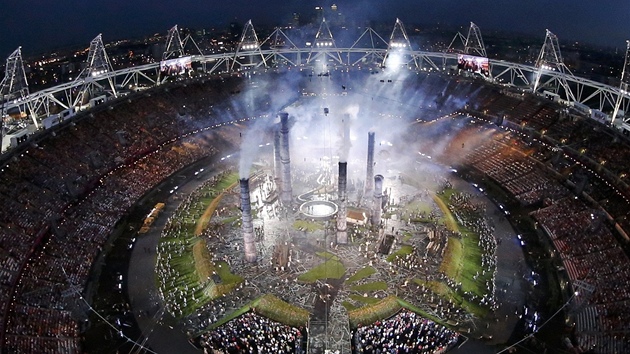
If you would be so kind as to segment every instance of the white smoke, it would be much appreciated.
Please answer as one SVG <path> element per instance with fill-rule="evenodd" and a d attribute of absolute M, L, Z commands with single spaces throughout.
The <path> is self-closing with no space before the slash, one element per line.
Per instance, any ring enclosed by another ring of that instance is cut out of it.
<path fill-rule="evenodd" d="M 280 74 L 275 73 L 256 77 L 256 92 L 265 96 L 264 101 L 249 94 L 243 95 L 243 101 L 236 95 L 230 105 L 232 117 L 238 117 L 241 111 L 250 115 L 268 114 L 269 118 L 256 120 L 242 135 L 239 170 L 242 178 L 248 177 L 252 164 L 259 154 L 260 146 L 273 141 L 271 133 L 272 127 L 277 122 L 276 115 L 281 109 L 289 113 L 291 124 L 291 152 L 293 161 L 311 164 L 324 160 L 332 162 L 335 158 L 348 163 L 348 178 L 360 166 L 361 174 L 354 177 L 363 179 L 365 162 L 367 154 L 367 131 L 375 131 L 377 135 L 375 147 L 375 173 L 384 173 L 389 163 L 416 163 L 417 153 L 420 149 L 426 149 L 426 153 L 438 156 L 450 146 L 450 142 L 461 127 L 452 126 L 454 121 L 449 119 L 424 126 L 410 127 L 415 119 L 431 120 L 461 108 L 478 93 L 477 86 L 472 85 L 460 87 L 456 90 L 446 88 L 451 79 L 435 74 L 418 74 L 405 70 L 394 73 L 351 72 L 342 74 L 333 70 L 329 77 L 309 76 L 307 72 L 293 71 Z M 344 134 L 348 128 L 350 135 Z M 391 162 L 383 161 L 386 157 Z"/>

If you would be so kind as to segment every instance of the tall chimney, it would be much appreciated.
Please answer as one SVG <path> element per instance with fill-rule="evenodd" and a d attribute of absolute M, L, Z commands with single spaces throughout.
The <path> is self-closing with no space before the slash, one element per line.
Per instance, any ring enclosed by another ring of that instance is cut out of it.
<path fill-rule="evenodd" d="M 282 170 L 281 151 L 281 134 L 279 129 L 276 129 L 274 132 L 274 179 L 278 193 L 281 189 Z"/>
<path fill-rule="evenodd" d="M 350 144 L 350 122 L 351 118 L 350 114 L 344 114 L 343 123 L 343 133 L 344 143 L 346 144 Z"/>
<path fill-rule="evenodd" d="M 339 162 L 338 166 L 339 170 L 338 175 L 338 200 L 339 206 L 337 216 L 337 243 L 344 244 L 348 243 L 347 236 L 347 207 L 346 203 L 347 197 L 347 162 Z"/>
<path fill-rule="evenodd" d="M 351 146 L 350 131 L 350 126 L 351 116 L 348 114 L 344 114 L 341 123 L 342 123 L 341 142 L 339 150 L 339 161 L 344 162 L 348 161 L 349 150 Z"/>
<path fill-rule="evenodd" d="M 249 183 L 249 179 L 245 178 L 240 179 L 241 199 L 242 221 L 242 231 L 244 244 L 245 260 L 251 263 L 256 262 L 257 256 L 253 226 L 251 210 Z"/>
<path fill-rule="evenodd" d="M 368 132 L 368 143 L 367 166 L 367 170 L 365 182 L 365 191 L 366 193 L 374 189 L 373 181 L 374 175 L 373 169 L 374 165 L 374 158 L 375 136 L 375 132 Z"/>
<path fill-rule="evenodd" d="M 374 198 L 372 216 L 372 226 L 379 226 L 381 222 L 382 210 L 383 186 L 383 181 L 384 177 L 381 174 L 374 176 Z"/>
<path fill-rule="evenodd" d="M 281 200 L 284 205 L 290 205 L 292 201 L 291 171 L 290 166 L 289 134 L 288 119 L 288 113 L 284 112 L 280 112 L 279 114 L 281 122 L 281 128 L 280 132 L 281 136 L 280 148 L 280 154 L 282 166 L 282 177 Z"/>

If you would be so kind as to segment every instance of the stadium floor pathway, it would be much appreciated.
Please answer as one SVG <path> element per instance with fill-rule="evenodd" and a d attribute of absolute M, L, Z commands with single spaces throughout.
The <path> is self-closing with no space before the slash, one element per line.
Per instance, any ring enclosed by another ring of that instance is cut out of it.
<path fill-rule="evenodd" d="M 165 324 L 177 322 L 163 309 L 157 288 L 155 269 L 157 257 L 157 247 L 161 231 L 165 225 L 168 216 L 172 215 L 180 203 L 179 196 L 186 196 L 195 190 L 204 181 L 193 179 L 182 186 L 168 198 L 164 209 L 151 228 L 149 232 L 139 237 L 134 246 L 129 265 L 128 274 L 128 294 L 135 317 L 147 346 L 157 353 L 197 354 L 202 352 L 190 344 L 186 334 L 181 326 L 172 326 Z M 149 248 L 150 252 L 144 250 Z"/>

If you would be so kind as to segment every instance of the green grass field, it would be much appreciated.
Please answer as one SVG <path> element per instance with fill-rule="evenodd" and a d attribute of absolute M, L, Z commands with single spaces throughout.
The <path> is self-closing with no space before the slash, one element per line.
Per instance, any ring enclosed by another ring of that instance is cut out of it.
<path fill-rule="evenodd" d="M 220 320 L 212 324 L 200 333 L 215 329 L 229 322 L 250 311 L 253 311 L 261 315 L 283 324 L 295 327 L 306 326 L 310 317 L 310 313 L 306 310 L 288 303 L 270 294 L 266 294 L 261 297 L 256 299 L 239 309 L 227 315 Z"/>
<path fill-rule="evenodd" d="M 421 213 L 429 214 L 433 208 L 429 203 L 422 201 L 418 200 L 414 200 L 403 208 L 401 214 L 401 220 L 407 220 L 412 214 Z"/>
<path fill-rule="evenodd" d="M 458 232 L 459 228 L 458 224 L 448 207 L 448 201 L 450 197 L 446 198 L 446 194 L 439 195 L 431 194 L 433 199 L 439 207 L 442 212 L 443 212 L 445 220 L 445 224 L 450 231 Z"/>
<path fill-rule="evenodd" d="M 215 186 L 205 188 L 199 199 L 192 202 L 186 212 L 177 211 L 175 215 L 178 225 L 160 238 L 158 266 L 169 270 L 168 276 L 159 278 L 159 287 L 167 302 L 183 308 L 177 311 L 169 309 L 175 317 L 180 318 L 189 315 L 210 301 L 230 292 L 239 284 L 244 281 L 242 277 L 233 273 L 226 262 L 214 262 L 204 240 L 197 236 L 208 226 L 225 192 L 238 184 L 238 174 L 225 175 Z M 462 295 L 466 290 L 482 297 L 488 291 L 483 284 L 492 274 L 473 278 L 481 269 L 482 249 L 478 246 L 479 236 L 461 225 L 449 207 L 450 196 L 456 190 L 447 190 L 441 194 L 432 195 L 433 200 L 443 213 L 442 220 L 449 230 L 459 233 L 461 237 L 450 237 L 440 269 L 447 277 L 462 284 L 461 291 L 456 291 L 442 282 L 413 279 L 415 283 L 423 286 L 438 296 L 447 299 L 479 317 L 485 316 L 488 309 L 465 300 Z M 359 323 L 370 323 L 390 316 L 403 307 L 431 318 L 420 309 L 393 296 L 384 299 L 376 297 L 376 292 L 389 290 L 386 281 L 374 281 L 370 277 L 378 271 L 370 266 L 364 266 L 346 279 L 344 284 L 350 292 L 349 299 L 341 304 L 348 310 L 351 324 L 355 326 Z M 219 322 L 217 326 L 252 309 L 264 316 L 289 325 L 303 325 L 308 322 L 309 313 L 270 295 L 265 295 Z M 346 275 L 347 269 L 337 255 L 329 252 L 316 252 L 321 263 L 299 275 L 298 280 L 304 284 L 326 279 L 341 279 Z M 434 207 L 432 202 L 413 201 L 403 212 L 403 217 L 419 212 L 430 213 Z M 415 252 L 412 246 L 403 244 L 386 258 L 391 263 Z M 317 231 L 322 229 L 322 223 L 304 221 L 296 221 L 293 226 L 297 230 Z M 227 217 L 211 224 L 216 225 L 238 222 L 238 217 Z M 410 232 L 402 235 L 404 243 L 413 237 Z M 368 283 L 356 284 L 365 278 Z"/>
<path fill-rule="evenodd" d="M 207 248 L 205 240 L 201 239 L 198 239 L 192 248 L 193 252 L 194 265 L 200 282 L 203 283 L 207 282 L 210 278 L 215 270 L 214 265 L 211 260 L 211 255 Z"/>
<path fill-rule="evenodd" d="M 404 257 L 413 253 L 414 249 L 412 246 L 408 245 L 402 245 L 399 249 L 392 253 L 388 255 L 387 260 L 389 262 L 393 262 L 397 259 L 400 258 L 404 258 Z"/>
<path fill-rule="evenodd" d="M 476 280 L 474 278 L 477 273 L 482 273 L 481 260 L 483 251 L 479 245 L 479 235 L 471 231 L 459 223 L 451 211 L 448 206 L 451 195 L 457 192 L 453 189 L 447 189 L 443 193 L 434 195 L 434 199 L 445 215 L 446 223 L 450 230 L 455 230 L 460 233 L 461 238 L 455 237 L 449 237 L 447 245 L 442 262 L 440 266 L 440 271 L 454 281 L 461 283 L 461 292 L 471 292 L 479 296 L 486 295 L 489 290 L 485 285 L 486 280 L 492 279 L 492 272 L 487 272 L 485 276 L 479 275 Z M 448 298 L 452 301 L 460 304 L 465 309 L 479 316 L 485 315 L 488 311 L 488 309 L 464 300 L 460 293 L 454 291 L 446 286 L 439 286 L 436 284 L 424 284 L 437 294 Z"/>
<path fill-rule="evenodd" d="M 339 257 L 329 252 L 316 252 L 316 255 L 326 260 L 330 260 L 330 259 L 334 260 L 339 261 Z"/>
<path fill-rule="evenodd" d="M 232 173 L 224 176 L 213 186 L 207 186 L 198 192 L 201 197 L 191 203 L 187 208 L 175 211 L 172 221 L 177 227 L 169 228 L 162 236 L 158 245 L 158 268 L 164 271 L 165 276 L 159 276 L 157 280 L 159 288 L 164 297 L 170 312 L 177 318 L 188 316 L 205 304 L 218 297 L 228 293 L 244 280 L 239 276 L 232 274 L 228 265 L 224 262 L 213 263 L 204 239 L 197 237 L 208 224 L 224 192 L 235 185 L 238 179 L 238 174 Z M 211 278 L 216 274 L 221 281 L 217 285 Z"/>
<path fill-rule="evenodd" d="M 351 294 L 350 293 L 349 298 L 359 303 L 366 304 L 375 304 L 382 300 L 374 297 L 360 295 L 358 294 Z"/>
<path fill-rule="evenodd" d="M 276 321 L 295 327 L 304 326 L 307 324 L 311 314 L 306 310 L 288 303 L 270 294 L 262 296 L 255 307 L 255 312 Z"/>
<path fill-rule="evenodd" d="M 225 192 L 235 187 L 238 183 L 238 173 L 233 173 L 226 176 L 219 181 L 216 186 L 209 188 L 210 195 L 215 197 L 207 197 L 201 198 L 200 202 L 206 207 L 202 215 L 197 219 L 195 230 L 195 235 L 200 235 L 207 226 L 223 196 Z"/>
<path fill-rule="evenodd" d="M 449 327 L 449 325 L 412 304 L 405 301 L 394 296 L 390 296 L 376 301 L 368 305 L 357 308 L 349 309 L 347 306 L 351 328 L 356 328 L 360 325 L 370 324 L 380 320 L 384 320 L 392 316 L 402 309 L 404 308 L 420 315 L 444 326 Z M 348 304 L 352 307 L 354 305 Z"/>
<path fill-rule="evenodd" d="M 317 222 L 313 222 L 304 220 L 296 220 L 293 225 L 293 228 L 297 230 L 311 232 L 321 230 L 324 228 L 322 224 Z"/>
<path fill-rule="evenodd" d="M 339 261 L 334 259 L 331 259 L 327 261 L 318 265 L 306 272 L 302 274 L 298 278 L 298 280 L 304 282 L 308 283 L 312 283 L 318 280 L 325 279 L 339 279 L 345 274 L 346 270 L 345 266 Z"/>
<path fill-rule="evenodd" d="M 444 210 L 446 210 L 455 224 L 457 229 L 462 235 L 461 239 L 450 237 L 440 270 L 450 278 L 462 284 L 462 291 L 472 292 L 479 296 L 486 294 L 488 290 L 485 286 L 485 281 L 491 279 L 491 271 L 484 276 L 480 276 L 474 279 L 475 274 L 482 273 L 481 260 L 483 251 L 479 245 L 479 235 L 459 224 L 448 207 Z M 451 195 L 456 192 L 452 189 L 447 189 L 443 194 L 435 195 L 446 206 Z"/>
<path fill-rule="evenodd" d="M 442 282 L 434 281 L 425 281 L 418 279 L 412 279 L 416 284 L 424 286 L 435 294 L 451 301 L 452 303 L 460 305 L 463 309 L 473 314 L 478 317 L 483 317 L 488 313 L 488 309 L 477 304 L 465 300 L 461 294 L 455 291 Z"/>
<path fill-rule="evenodd" d="M 345 283 L 347 284 L 358 281 L 365 278 L 369 277 L 371 275 L 376 273 L 376 269 L 371 266 L 367 266 L 358 270 L 358 271 L 347 279 L 346 279 Z"/>

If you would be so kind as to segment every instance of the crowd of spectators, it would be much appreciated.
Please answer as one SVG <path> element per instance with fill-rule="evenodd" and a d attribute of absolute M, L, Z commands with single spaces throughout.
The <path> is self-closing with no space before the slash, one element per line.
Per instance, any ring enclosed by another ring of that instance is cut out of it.
<path fill-rule="evenodd" d="M 359 326 L 353 334 L 353 340 L 356 353 L 432 353 L 437 354 L 444 353 L 455 345 L 459 338 L 459 334 L 413 312 L 403 310 L 394 316 L 388 319 L 364 326 Z"/>
<path fill-rule="evenodd" d="M 625 304 L 630 296 L 630 272 L 629 259 L 613 233 L 615 226 L 623 232 L 629 231 L 630 204 L 627 198 L 629 193 L 624 172 L 629 170 L 627 155 L 630 151 L 630 144 L 621 136 L 584 117 L 552 114 L 542 107 L 537 110 L 524 108 L 517 102 L 521 99 L 506 96 L 502 98 L 489 98 L 476 108 L 488 117 L 510 110 L 508 118 L 516 128 L 509 134 L 497 134 L 473 149 L 467 157 L 469 164 L 486 175 L 509 192 L 524 205 L 533 208 L 532 216 L 552 241 L 576 293 L 574 301 L 579 306 L 577 347 L 594 348 L 596 352 L 627 351 L 630 347 L 630 337 L 619 332 L 630 325 L 619 304 Z M 533 139 L 534 135 L 525 128 L 537 113 L 538 124 L 534 127 L 544 139 L 544 133 L 549 137 L 548 141 Z M 549 142 L 560 142 L 555 146 Z"/>
<path fill-rule="evenodd" d="M 302 346 L 304 334 L 300 329 L 284 325 L 264 317 L 258 315 L 253 312 L 249 312 L 234 319 L 210 332 L 203 334 L 200 339 L 202 347 L 210 350 L 210 353 L 226 353 L 235 354 L 240 353 L 255 354 L 259 353 L 298 354 L 304 352 Z"/>
<path fill-rule="evenodd" d="M 191 115 L 200 113 L 198 107 L 182 113 L 180 99 L 194 100 L 196 95 L 209 106 L 221 97 L 216 86 L 199 84 L 182 87 L 165 87 L 163 95 L 138 94 L 87 114 L 33 142 L 24 150 L 15 152 L 0 168 L 0 193 L 6 199 L 0 215 L 0 324 L 7 324 L 2 329 L 2 352 L 81 353 L 80 332 L 87 319 L 86 307 L 77 306 L 82 300 L 80 296 L 87 282 L 92 265 L 117 223 L 137 200 L 171 174 L 196 161 L 217 154 L 217 145 L 223 141 L 222 132 L 211 128 L 230 121 L 231 115 L 216 118 L 207 110 L 202 117 Z M 222 85 L 229 87 L 237 85 L 237 81 L 226 80 Z"/>
<path fill-rule="evenodd" d="M 0 191 L 4 204 L 0 211 L 0 332 L 3 336 L 2 349 L 6 352 L 80 352 L 79 333 L 82 316 L 67 304 L 85 287 L 91 266 L 118 221 L 140 197 L 174 172 L 200 159 L 217 153 L 216 146 L 223 137 L 209 129 L 247 116 L 233 107 L 226 107 L 222 100 L 238 90 L 238 80 L 225 78 L 217 85 L 200 82 L 174 87 L 165 86 L 151 93 L 140 93 L 94 110 L 28 144 L 27 148 L 15 152 L 0 167 Z M 598 306 L 600 317 L 597 329 L 601 331 L 624 320 L 614 305 L 630 297 L 630 273 L 627 256 L 619 247 L 599 210 L 568 197 L 569 191 L 553 178 L 532 158 L 544 145 L 531 146 L 531 136 L 522 139 L 513 134 L 505 134 L 480 146 L 470 156 L 469 163 L 494 180 L 525 204 L 532 205 L 545 200 L 549 205 L 532 213 L 552 238 L 572 280 L 586 280 L 597 287 L 589 303 Z M 480 92 L 474 108 L 488 116 L 504 115 L 517 126 L 534 128 L 567 146 L 563 158 L 572 170 L 583 169 L 590 178 L 585 190 L 626 231 L 630 230 L 630 206 L 626 198 L 630 166 L 630 150 L 627 140 L 588 120 L 562 118 L 550 104 L 517 98 L 485 89 Z M 447 92 L 473 89 L 469 82 L 463 81 L 448 85 Z M 418 87 L 431 86 L 438 76 L 434 75 L 421 82 Z M 431 105 L 428 94 L 422 104 Z M 559 165 L 548 161 L 537 161 L 547 165 Z M 540 156 L 554 156 L 543 152 Z"/>
<path fill-rule="evenodd" d="M 547 173 L 539 167 L 526 153 L 526 146 L 507 138 L 492 140 L 480 146 L 470 153 L 468 161 L 471 165 L 498 183 L 524 205 L 533 205 L 541 202 L 546 199 L 553 200 L 564 198 L 570 194 L 568 189 L 558 183 Z"/>
<path fill-rule="evenodd" d="M 601 340 L 606 336 L 592 336 L 593 333 L 605 334 L 619 331 L 630 326 L 630 322 L 619 310 L 618 304 L 627 302 L 630 297 L 630 268 L 628 256 L 623 251 L 606 225 L 602 213 L 595 209 L 588 208 L 582 201 L 570 197 L 547 207 L 534 211 L 532 214 L 552 240 L 576 292 L 576 303 L 580 303 L 587 308 L 579 312 L 578 320 L 581 324 L 578 329 L 584 332 L 579 342 L 583 348 L 595 347 L 597 352 L 613 352 L 622 348 L 627 351 L 630 344 L 627 336 L 616 336 L 612 339 L 606 337 L 606 342 Z M 588 288 L 582 287 L 583 282 L 588 284 Z"/>

